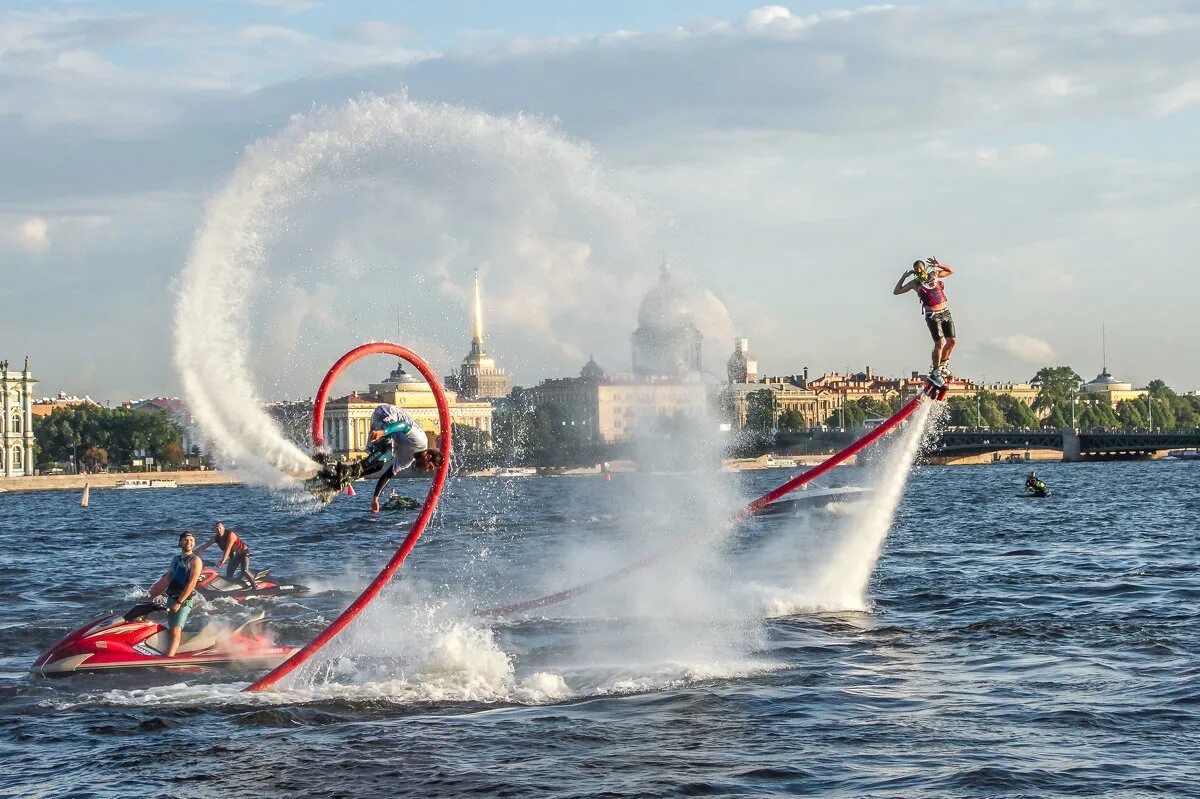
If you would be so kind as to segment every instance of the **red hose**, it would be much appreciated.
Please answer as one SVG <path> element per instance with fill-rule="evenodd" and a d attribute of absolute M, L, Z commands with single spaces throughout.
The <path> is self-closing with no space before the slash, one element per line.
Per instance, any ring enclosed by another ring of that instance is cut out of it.
<path fill-rule="evenodd" d="M 847 447 L 820 464 L 795 477 L 768 493 L 758 498 L 730 518 L 729 524 L 733 524 L 788 493 L 820 476 L 873 443 L 889 432 L 915 411 L 926 395 L 933 397 L 932 393 L 922 392 L 877 427 Z M 619 570 L 592 581 L 542 597 L 508 605 L 474 611 L 477 617 L 496 617 L 557 603 L 584 593 L 606 583 L 619 579 L 695 543 L 705 537 L 692 537 L 682 544 L 673 543 Z"/>
<path fill-rule="evenodd" d="M 444 486 L 450 464 L 451 420 L 448 403 L 438 378 L 424 360 L 405 347 L 387 342 L 376 342 L 357 347 L 340 358 L 327 373 L 314 400 L 312 437 L 316 447 L 324 445 L 323 424 L 325 406 L 332 384 L 343 370 L 353 362 L 372 354 L 392 354 L 404 359 L 416 367 L 428 383 L 436 399 L 441 429 L 440 444 L 443 455 L 442 463 L 433 479 L 420 513 L 403 542 L 387 564 L 352 604 L 323 631 L 290 658 L 244 690 L 248 692 L 259 692 L 270 688 L 310 658 L 351 622 L 383 588 L 408 556 L 430 520 Z"/>

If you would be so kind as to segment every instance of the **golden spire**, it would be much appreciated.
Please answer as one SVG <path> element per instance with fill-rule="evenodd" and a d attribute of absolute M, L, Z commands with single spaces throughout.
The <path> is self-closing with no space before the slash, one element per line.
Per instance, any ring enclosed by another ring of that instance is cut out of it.
<path fill-rule="evenodd" d="M 473 327 L 473 343 L 481 345 L 483 340 L 482 325 L 482 315 L 480 298 L 479 275 L 477 268 L 474 273 L 474 304 Z"/>

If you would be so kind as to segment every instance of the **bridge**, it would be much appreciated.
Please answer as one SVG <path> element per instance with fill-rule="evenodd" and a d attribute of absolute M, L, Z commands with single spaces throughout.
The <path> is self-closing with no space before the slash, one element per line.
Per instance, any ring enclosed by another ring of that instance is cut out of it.
<path fill-rule="evenodd" d="M 929 450 L 928 455 L 962 458 L 1007 450 L 1053 450 L 1063 452 L 1063 461 L 1139 458 L 1148 458 L 1165 451 L 1200 447 L 1200 429 L 1172 431 L 1138 432 L 1074 431 L 1069 429 L 1060 431 L 1028 430 L 989 430 L 947 431 L 939 435 Z"/>

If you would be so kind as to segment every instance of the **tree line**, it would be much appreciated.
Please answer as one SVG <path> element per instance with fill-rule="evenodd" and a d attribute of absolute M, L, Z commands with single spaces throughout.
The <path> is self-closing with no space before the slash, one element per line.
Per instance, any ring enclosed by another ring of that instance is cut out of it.
<path fill-rule="evenodd" d="M 1009 395 L 982 390 L 970 395 L 956 395 L 948 399 L 948 425 L 990 429 L 1067 428 L 1073 424 L 1080 429 L 1132 430 L 1137 429 L 1194 429 L 1200 426 L 1200 396 L 1180 396 L 1162 380 L 1152 380 L 1147 387 L 1149 397 L 1119 401 L 1115 408 L 1104 399 L 1090 399 L 1079 394 L 1084 381 L 1070 366 L 1044 367 L 1029 381 L 1038 391 L 1032 405 Z M 763 389 L 748 395 L 746 428 L 752 430 L 803 431 L 809 427 L 803 415 L 795 409 L 779 410 L 775 391 Z M 899 395 L 885 399 L 866 397 L 846 402 L 823 421 L 824 426 L 838 428 L 862 428 L 866 420 L 886 418 L 900 408 Z"/>
<path fill-rule="evenodd" d="M 55 409 L 49 416 L 33 418 L 38 468 L 44 471 L 56 464 L 72 463 L 77 471 L 129 466 L 138 451 L 152 455 L 159 463 L 170 466 L 182 463 L 188 457 L 181 445 L 184 429 L 165 411 L 136 411 L 127 407 L 113 408 L 83 404 Z"/>

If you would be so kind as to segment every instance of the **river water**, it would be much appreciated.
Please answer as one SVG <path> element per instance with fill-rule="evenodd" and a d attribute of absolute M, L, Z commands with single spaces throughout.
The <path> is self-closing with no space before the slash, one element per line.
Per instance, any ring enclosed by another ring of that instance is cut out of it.
<path fill-rule="evenodd" d="M 873 569 L 872 508 L 837 506 L 804 517 L 754 520 L 725 535 L 700 536 L 729 507 L 783 482 L 784 471 L 717 475 L 634 475 L 452 480 L 440 511 L 387 595 L 311 666 L 277 692 L 251 696 L 238 693 L 255 675 L 227 672 L 85 675 L 53 681 L 29 676 L 31 661 L 58 638 L 105 609 L 127 606 L 165 569 L 180 529 L 208 530 L 217 517 L 247 536 L 256 565 L 316 589 L 295 599 L 211 603 L 194 613 L 192 627 L 266 608 L 277 640 L 302 644 L 349 602 L 402 539 L 414 513 L 367 514 L 368 496 L 342 497 L 323 510 L 244 486 L 93 492 L 87 510 L 67 491 L 0 495 L 0 795 L 29 797 L 732 796 L 918 796 L 1195 795 L 1200 735 L 1200 545 L 1197 541 L 1200 477 L 1196 463 L 1047 464 L 1038 469 L 1055 493 L 1046 500 L 1018 499 L 1025 472 L 1019 465 L 916 469 L 894 515 L 883 507 L 884 543 Z M 690 544 L 626 581 L 519 618 L 480 621 L 470 609 L 535 596 L 605 573 L 682 536 Z M 829 484 L 878 485 L 886 477 L 852 466 L 835 470 Z M 400 481 L 400 491 L 421 497 L 426 481 Z"/>

